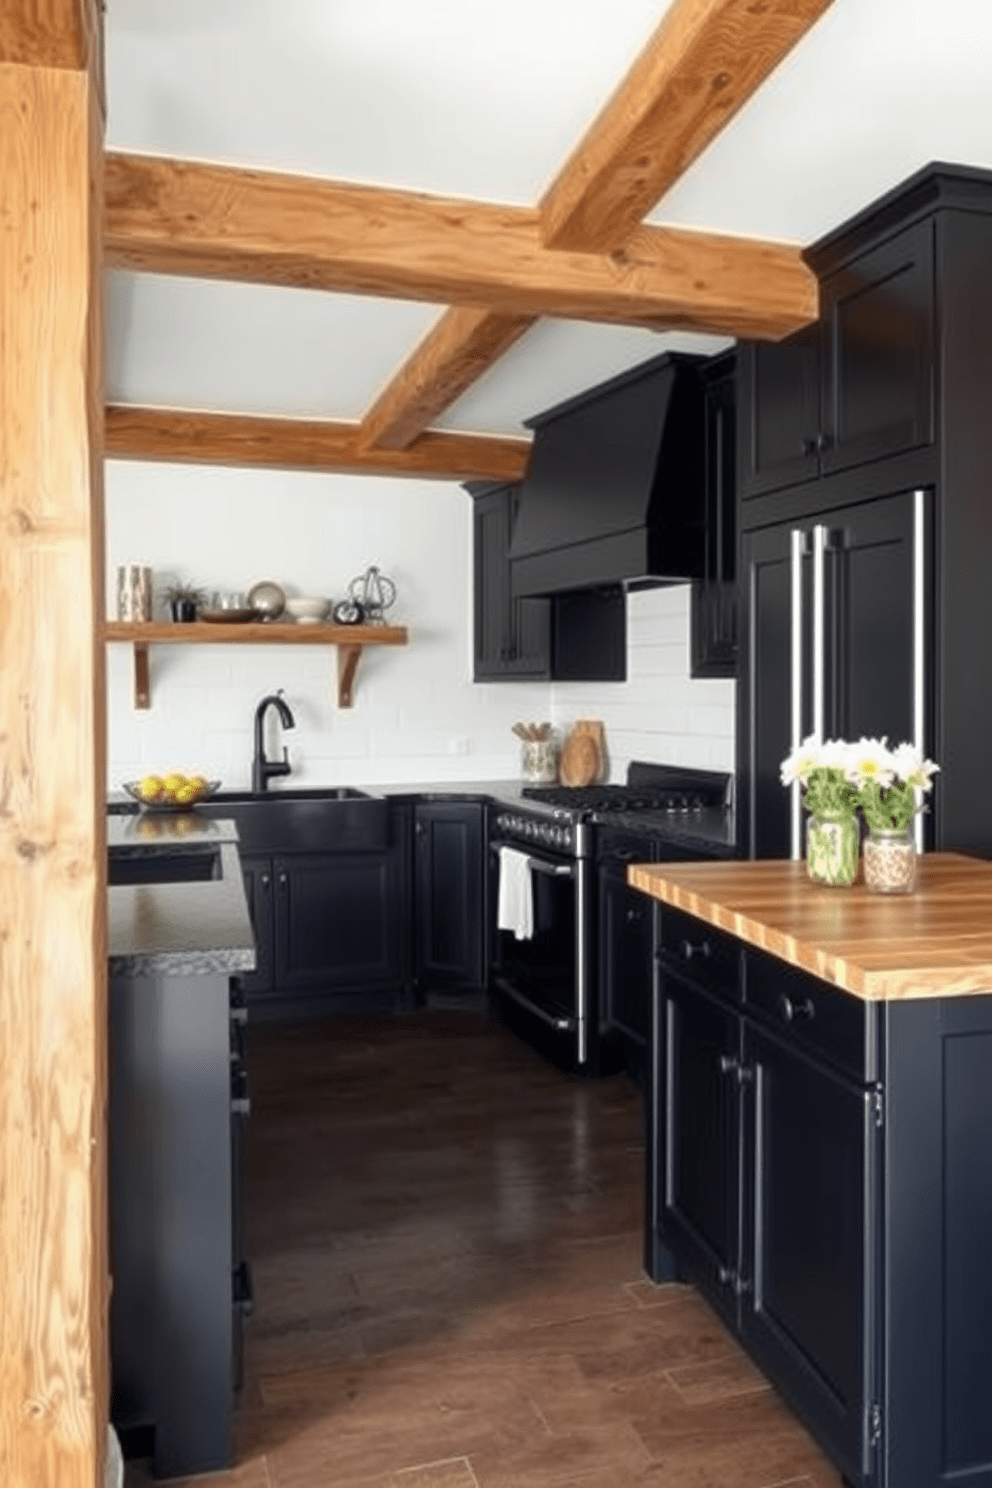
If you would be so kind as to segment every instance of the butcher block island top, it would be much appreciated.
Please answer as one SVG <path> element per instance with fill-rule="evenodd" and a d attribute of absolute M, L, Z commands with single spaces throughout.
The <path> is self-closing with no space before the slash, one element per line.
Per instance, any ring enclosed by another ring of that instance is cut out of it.
<path fill-rule="evenodd" d="M 861 883 L 845 888 L 828 888 L 810 882 L 803 862 L 776 860 L 630 865 L 627 879 L 631 886 L 866 1001 L 962 996 L 992 992 L 992 863 L 955 853 L 933 853 L 920 856 L 916 891 L 907 895 L 881 895 L 868 892 Z"/>

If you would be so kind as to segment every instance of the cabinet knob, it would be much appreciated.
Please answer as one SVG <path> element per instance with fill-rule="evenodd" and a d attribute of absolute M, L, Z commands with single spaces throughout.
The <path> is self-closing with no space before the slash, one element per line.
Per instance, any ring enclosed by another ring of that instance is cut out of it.
<path fill-rule="evenodd" d="M 719 1072 L 723 1075 L 733 1075 L 738 1073 L 740 1066 L 739 1059 L 735 1056 L 724 1054 L 719 1056 L 718 1063 Z"/>
<path fill-rule="evenodd" d="M 697 957 L 708 959 L 712 954 L 710 942 L 704 941 L 698 944 L 694 944 L 687 940 L 682 940 L 680 950 L 684 960 L 690 961 Z"/>
<path fill-rule="evenodd" d="M 263 873 L 260 878 L 261 888 L 266 889 L 270 887 L 271 880 L 269 873 Z"/>
<path fill-rule="evenodd" d="M 798 1020 L 812 1021 L 815 1015 L 815 1008 L 811 999 L 807 998 L 799 1003 L 795 1003 L 785 994 L 780 994 L 777 1003 L 777 1009 L 780 1017 L 785 1024 L 789 1025 Z"/>
<path fill-rule="evenodd" d="M 626 912 L 626 920 L 628 923 L 639 922 L 642 918 L 642 911 L 638 908 L 628 908 Z"/>
<path fill-rule="evenodd" d="M 800 440 L 800 452 L 803 457 L 811 457 L 817 453 L 819 446 L 817 438 L 807 438 Z"/>

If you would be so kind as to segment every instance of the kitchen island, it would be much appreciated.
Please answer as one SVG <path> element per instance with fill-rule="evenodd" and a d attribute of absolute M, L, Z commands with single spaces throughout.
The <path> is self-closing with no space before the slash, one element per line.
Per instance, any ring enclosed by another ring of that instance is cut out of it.
<path fill-rule="evenodd" d="M 241 1121 L 247 1112 L 247 1077 L 232 978 L 254 967 L 255 954 L 233 822 L 199 818 L 195 813 L 149 814 L 108 818 L 110 1186 L 112 1419 L 124 1441 L 150 1433 L 155 1475 L 178 1476 L 221 1468 L 229 1464 L 231 1415 L 239 1365 L 240 1310 L 248 1287 L 240 1223 L 239 1163 Z"/>
<path fill-rule="evenodd" d="M 922 857 L 917 893 L 899 898 L 813 885 L 801 863 L 766 861 L 630 866 L 629 884 L 657 901 L 648 1141 L 647 1266 L 657 1280 L 682 1277 L 698 1284 L 852 1483 L 887 1488 L 932 1488 L 951 1481 L 971 1488 L 992 1483 L 992 959 L 992 865 L 951 853 Z"/>

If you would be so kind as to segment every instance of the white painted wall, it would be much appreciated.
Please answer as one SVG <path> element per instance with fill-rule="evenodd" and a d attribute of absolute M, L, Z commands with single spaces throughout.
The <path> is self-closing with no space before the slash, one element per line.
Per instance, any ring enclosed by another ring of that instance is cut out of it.
<path fill-rule="evenodd" d="M 513 778 L 518 770 L 518 746 L 509 729 L 516 719 L 550 719 L 563 729 L 577 717 L 604 718 L 614 781 L 622 778 L 630 757 L 727 769 L 733 765 L 734 684 L 688 679 L 688 589 L 650 590 L 629 596 L 629 682 L 622 684 L 471 683 L 471 501 L 460 487 L 450 483 L 115 462 L 107 463 L 107 595 L 112 605 L 116 564 L 146 561 L 155 571 L 156 588 L 180 575 L 208 589 L 248 589 L 258 578 L 275 578 L 290 592 L 342 596 L 349 580 L 374 562 L 397 582 L 399 599 L 389 618 L 409 626 L 410 646 L 364 652 L 351 710 L 338 710 L 333 698 L 337 659 L 332 649 L 276 646 L 158 646 L 151 649 L 152 708 L 134 711 L 131 648 L 114 644 L 108 653 L 108 776 L 111 788 L 153 769 L 197 770 L 234 788 L 249 785 L 254 707 L 264 694 L 282 686 L 297 720 L 287 737 L 295 784 L 366 784 Z"/>

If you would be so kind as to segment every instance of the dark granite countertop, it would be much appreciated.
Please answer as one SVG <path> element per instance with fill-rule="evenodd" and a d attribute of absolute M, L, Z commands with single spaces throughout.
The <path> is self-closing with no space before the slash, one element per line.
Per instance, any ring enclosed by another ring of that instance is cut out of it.
<path fill-rule="evenodd" d="M 113 885 L 108 888 L 108 956 L 111 975 L 133 977 L 167 975 L 230 974 L 255 969 L 255 949 L 238 854 L 235 822 L 202 818 L 192 813 L 145 813 L 135 816 L 111 817 L 108 821 L 108 848 L 111 855 L 151 856 L 160 850 L 215 845 L 220 855 L 220 877 L 201 881 Z"/>

